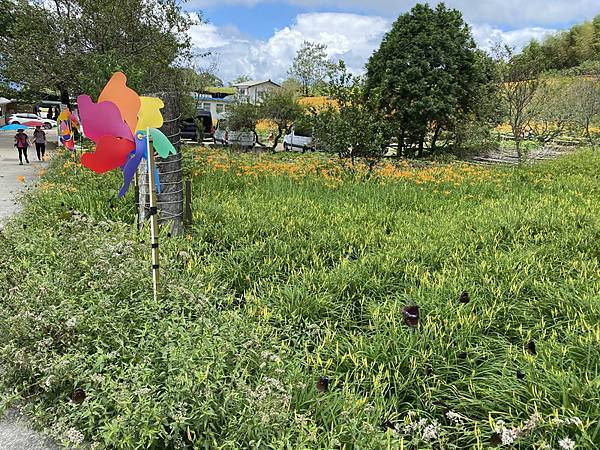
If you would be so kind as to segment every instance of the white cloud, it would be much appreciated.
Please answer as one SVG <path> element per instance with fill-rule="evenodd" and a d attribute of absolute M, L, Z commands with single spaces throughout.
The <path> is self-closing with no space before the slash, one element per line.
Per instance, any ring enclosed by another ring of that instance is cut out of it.
<path fill-rule="evenodd" d="M 558 30 L 538 27 L 530 27 L 508 31 L 503 31 L 486 24 L 484 25 L 472 25 L 472 31 L 473 37 L 480 48 L 487 50 L 491 50 L 496 43 L 504 43 L 514 48 L 518 51 L 534 39 L 540 41 L 546 37 L 556 32 Z"/>
<path fill-rule="evenodd" d="M 487 23 L 499 26 L 519 27 L 544 26 L 570 23 L 589 19 L 600 12 L 600 0 L 445 0 L 446 5 L 461 10 L 468 21 L 472 23 Z M 273 3 L 276 9 L 276 3 L 286 3 L 308 8 L 319 8 L 330 7 L 343 11 L 373 13 L 393 17 L 410 9 L 418 2 L 413 0 L 278 0 L 192 0 L 190 4 L 200 9 L 212 7 L 219 5 L 237 5 L 252 6 L 258 3 L 265 2 Z M 430 4 L 437 4 L 438 0 L 431 0 Z"/>
<path fill-rule="evenodd" d="M 294 24 L 277 31 L 266 41 L 247 38 L 234 29 L 219 29 L 210 24 L 197 25 L 190 31 L 195 48 L 202 50 L 210 50 L 216 55 L 218 63 L 218 74 L 225 80 L 231 80 L 242 73 L 258 79 L 267 78 L 280 81 L 287 77 L 287 72 L 296 53 L 304 40 L 326 44 L 328 48 L 328 56 L 334 59 L 344 59 L 350 69 L 356 72 L 361 72 L 367 59 L 378 46 L 383 36 L 389 29 L 391 25 L 389 21 L 381 17 L 339 13 L 312 13 L 299 15 Z"/>
<path fill-rule="evenodd" d="M 268 40 L 261 40 L 243 35 L 234 26 L 218 27 L 211 24 L 202 24 L 194 26 L 190 32 L 195 48 L 202 51 L 211 51 L 217 63 L 217 73 L 224 81 L 229 81 L 243 74 L 256 79 L 271 79 L 275 81 L 281 81 L 287 77 L 287 72 L 296 53 L 304 40 L 326 44 L 328 48 L 328 56 L 334 60 L 343 59 L 353 73 L 362 73 L 368 58 L 379 45 L 386 32 L 391 28 L 392 21 L 382 17 L 342 13 L 311 13 L 298 15 L 294 23 L 280 30 L 276 30 Z M 541 39 L 556 30 L 539 27 L 529 27 L 508 31 L 486 24 L 472 25 L 473 35 L 478 46 L 489 51 L 496 42 L 503 42 L 519 50 L 533 39 Z"/>

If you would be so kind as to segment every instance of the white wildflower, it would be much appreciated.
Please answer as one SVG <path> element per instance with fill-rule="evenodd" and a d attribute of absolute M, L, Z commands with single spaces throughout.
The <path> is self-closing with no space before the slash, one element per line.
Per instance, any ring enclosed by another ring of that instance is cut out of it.
<path fill-rule="evenodd" d="M 104 383 L 105 379 L 105 378 L 103 375 L 99 374 L 93 374 L 91 377 L 92 381 L 98 384 L 100 384 Z"/>
<path fill-rule="evenodd" d="M 571 450 L 575 448 L 575 442 L 569 438 L 565 437 L 558 442 L 560 448 L 564 449 L 565 450 Z"/>
<path fill-rule="evenodd" d="M 446 412 L 446 416 L 452 423 L 461 425 L 464 423 L 463 419 L 461 415 L 453 411 L 448 411 Z"/>
<path fill-rule="evenodd" d="M 76 319 L 73 317 L 69 319 L 65 322 L 65 325 L 69 328 L 74 328 L 76 324 Z"/>
<path fill-rule="evenodd" d="M 50 388 L 54 380 L 54 377 L 55 376 L 51 375 L 45 380 L 44 384 L 46 388 Z"/>
<path fill-rule="evenodd" d="M 77 445 L 81 444 L 84 440 L 84 436 L 81 432 L 74 428 L 70 428 L 65 434 L 65 438 L 71 443 L 75 445 Z"/>
<path fill-rule="evenodd" d="M 510 445 L 515 442 L 515 440 L 519 437 L 520 431 L 518 428 L 515 428 L 509 429 L 506 428 L 502 430 L 501 436 L 502 444 L 505 445 Z"/>
<path fill-rule="evenodd" d="M 569 425 L 582 426 L 582 420 L 578 417 L 573 417 L 565 420 L 565 424 Z"/>
<path fill-rule="evenodd" d="M 541 421 L 541 417 L 538 413 L 534 413 L 524 424 L 523 427 L 523 431 L 529 432 L 536 428 L 540 421 Z"/>
<path fill-rule="evenodd" d="M 497 433 L 501 433 L 505 428 L 506 423 L 502 420 L 498 420 L 497 422 L 496 420 L 494 431 Z"/>
<path fill-rule="evenodd" d="M 434 420 L 434 422 L 426 426 L 423 431 L 423 439 L 426 441 L 431 441 L 437 439 L 439 431 L 439 426 Z"/>

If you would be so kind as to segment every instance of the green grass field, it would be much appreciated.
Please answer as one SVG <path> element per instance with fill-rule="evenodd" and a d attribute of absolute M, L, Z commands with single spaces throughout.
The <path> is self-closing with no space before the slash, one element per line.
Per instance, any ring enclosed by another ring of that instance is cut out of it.
<path fill-rule="evenodd" d="M 584 150 L 561 160 L 516 168 L 487 168 L 462 165 L 387 163 L 373 173 L 345 168 L 318 155 L 243 155 L 187 151 L 186 173 L 194 177 L 194 228 L 181 238 L 162 238 L 163 295 L 158 305 L 152 301 L 148 235 L 135 232 L 133 199 L 111 200 L 119 187 L 119 175 L 98 176 L 76 166 L 65 157 L 56 158 L 38 189 L 25 197 L 25 210 L 0 234 L 0 390 L 4 405 L 19 403 L 40 425 L 72 447 L 83 439 L 97 448 L 208 449 L 271 448 L 377 449 L 381 448 L 442 449 L 489 448 L 568 448 L 595 449 L 600 445 L 600 153 Z M 405 307 L 419 306 L 419 317 L 405 319 Z"/>

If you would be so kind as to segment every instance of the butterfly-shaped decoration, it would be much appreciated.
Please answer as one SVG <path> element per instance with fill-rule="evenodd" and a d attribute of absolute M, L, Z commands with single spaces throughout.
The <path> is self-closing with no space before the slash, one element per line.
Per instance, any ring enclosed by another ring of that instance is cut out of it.
<path fill-rule="evenodd" d="M 141 162 L 148 159 L 148 132 L 152 139 L 154 148 L 162 158 L 166 158 L 171 154 L 176 154 L 176 150 L 165 135 L 157 129 L 163 125 L 163 118 L 160 110 L 165 106 L 161 99 L 152 97 L 141 97 L 133 90 L 127 86 L 127 78 L 122 72 L 116 72 L 103 89 L 96 104 L 88 95 L 79 95 L 77 102 L 84 135 L 97 144 L 94 152 L 83 155 L 81 161 L 84 166 L 98 173 L 103 173 L 119 168 L 123 171 L 124 183 L 119 192 L 120 197 L 124 196 Z M 156 183 L 159 193 L 158 173 L 155 171 Z"/>

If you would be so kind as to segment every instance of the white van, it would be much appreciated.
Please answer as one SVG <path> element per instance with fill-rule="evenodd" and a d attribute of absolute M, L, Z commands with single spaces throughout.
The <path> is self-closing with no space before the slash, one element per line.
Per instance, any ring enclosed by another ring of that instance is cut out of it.
<path fill-rule="evenodd" d="M 230 145 L 237 146 L 244 148 L 253 148 L 256 143 L 256 138 L 253 132 L 249 131 L 228 131 L 227 121 L 224 119 L 220 119 L 217 123 L 214 133 L 213 138 L 214 143 L 226 146 Z"/>
<path fill-rule="evenodd" d="M 295 149 L 300 149 L 304 152 L 308 150 L 314 150 L 313 138 L 309 136 L 300 135 L 296 134 L 294 129 L 292 129 L 292 132 L 284 137 L 283 146 L 285 151 L 291 151 Z"/>

